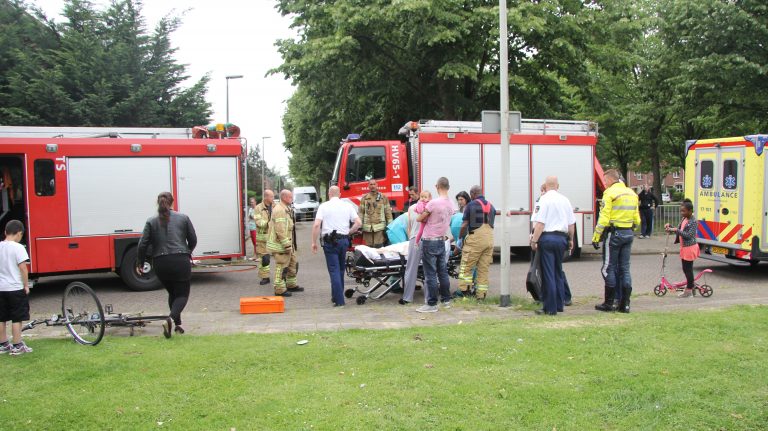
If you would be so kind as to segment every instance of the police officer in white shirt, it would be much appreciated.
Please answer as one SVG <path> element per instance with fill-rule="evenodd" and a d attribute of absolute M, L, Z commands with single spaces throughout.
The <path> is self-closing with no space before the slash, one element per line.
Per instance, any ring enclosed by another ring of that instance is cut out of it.
<path fill-rule="evenodd" d="M 361 221 L 354 207 L 349 203 L 339 199 L 340 189 L 336 186 L 331 186 L 328 192 L 329 200 L 319 206 L 312 231 L 312 252 L 317 254 L 318 246 L 318 239 L 321 238 L 327 266 L 331 281 L 332 299 L 334 307 L 345 306 L 344 291 L 344 281 L 346 252 L 350 245 L 350 235 L 355 233 L 361 227 Z"/>
<path fill-rule="evenodd" d="M 559 187 L 557 177 L 551 176 L 546 179 L 545 185 L 546 193 L 540 198 L 538 211 L 533 215 L 534 230 L 531 240 L 531 246 L 534 251 L 541 253 L 542 287 L 542 293 L 544 297 L 543 310 L 536 310 L 537 314 L 543 314 L 554 315 L 558 312 L 562 312 L 565 298 L 562 265 L 562 260 L 566 250 L 572 250 L 575 226 L 575 217 L 569 200 L 557 191 Z"/>

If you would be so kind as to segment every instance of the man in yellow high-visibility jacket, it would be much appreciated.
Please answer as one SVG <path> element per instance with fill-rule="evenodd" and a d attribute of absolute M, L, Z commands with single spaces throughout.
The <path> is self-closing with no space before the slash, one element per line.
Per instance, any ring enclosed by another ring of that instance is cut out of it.
<path fill-rule="evenodd" d="M 618 311 L 626 313 L 630 312 L 630 299 L 632 288 L 630 269 L 630 255 L 635 231 L 641 224 L 638 206 L 638 197 L 636 193 L 622 182 L 620 174 L 615 170 L 610 170 L 604 173 L 605 183 L 608 187 L 604 192 L 599 216 L 592 241 L 593 246 L 597 249 L 602 241 L 603 249 L 603 263 L 601 271 L 604 280 L 605 292 L 604 302 L 595 306 L 598 311 L 617 311 L 616 302 L 618 302 Z"/>

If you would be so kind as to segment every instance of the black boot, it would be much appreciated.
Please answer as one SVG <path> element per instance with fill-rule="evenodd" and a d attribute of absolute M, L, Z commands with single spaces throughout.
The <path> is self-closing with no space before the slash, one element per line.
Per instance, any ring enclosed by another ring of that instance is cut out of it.
<path fill-rule="evenodd" d="M 605 299 L 604 303 L 596 305 L 595 308 L 596 310 L 606 312 L 612 312 L 616 310 L 615 301 L 615 290 L 605 285 Z"/>
<path fill-rule="evenodd" d="M 622 300 L 621 300 L 617 311 L 624 313 L 630 313 L 630 298 L 632 289 L 633 288 L 629 287 L 622 290 Z"/>

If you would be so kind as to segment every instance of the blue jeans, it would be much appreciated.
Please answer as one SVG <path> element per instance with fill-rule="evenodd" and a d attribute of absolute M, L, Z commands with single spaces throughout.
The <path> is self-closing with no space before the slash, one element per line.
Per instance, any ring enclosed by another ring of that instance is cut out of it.
<path fill-rule="evenodd" d="M 546 313 L 554 314 L 563 310 L 565 295 L 564 275 L 562 267 L 562 262 L 565 251 L 568 245 L 566 236 L 545 233 L 540 236 L 538 244 L 541 254 L 543 308 Z"/>
<path fill-rule="evenodd" d="M 641 235 L 650 236 L 653 230 L 653 226 L 654 210 L 651 208 L 645 208 L 639 210 L 641 218 Z"/>
<path fill-rule="evenodd" d="M 613 232 L 607 233 L 603 244 L 603 265 L 601 270 L 605 283 L 606 289 L 615 293 L 615 299 L 621 301 L 625 289 L 629 295 L 632 289 L 632 284 L 630 270 L 630 263 L 631 249 L 634 237 L 634 232 L 630 229 L 618 229 Z"/>
<path fill-rule="evenodd" d="M 420 245 L 422 252 L 422 262 L 427 288 L 427 303 L 432 306 L 437 305 L 438 299 L 438 290 L 442 302 L 450 301 L 450 282 L 447 269 L 445 244 L 445 240 L 428 240 L 422 239 Z"/>
<path fill-rule="evenodd" d="M 335 305 L 345 305 L 344 292 L 344 284 L 345 266 L 346 252 L 350 244 L 349 239 L 343 238 L 337 241 L 336 246 L 329 243 L 323 243 L 322 247 L 325 255 L 327 268 L 330 276 L 332 299 Z"/>

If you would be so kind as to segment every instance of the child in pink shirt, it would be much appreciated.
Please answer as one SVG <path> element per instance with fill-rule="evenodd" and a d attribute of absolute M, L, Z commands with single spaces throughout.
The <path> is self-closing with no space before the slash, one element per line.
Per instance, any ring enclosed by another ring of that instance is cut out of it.
<path fill-rule="evenodd" d="M 700 256 L 700 248 L 696 241 L 697 233 L 697 221 L 693 214 L 693 202 L 689 199 L 685 199 L 680 207 L 681 221 L 679 227 L 675 228 L 668 224 L 665 225 L 665 231 L 676 234 L 675 243 L 680 243 L 680 255 L 683 271 L 686 277 L 687 284 L 683 293 L 678 296 L 683 298 L 693 296 L 693 289 L 695 285 L 693 271 L 693 262 Z"/>
<path fill-rule="evenodd" d="M 431 193 L 428 191 L 422 191 L 420 195 L 420 199 L 414 208 L 414 212 L 419 215 L 423 213 L 426 209 L 426 204 L 430 201 L 431 197 Z M 422 235 L 427 222 L 425 221 L 420 222 L 419 230 L 417 234 L 415 243 L 418 245 L 420 241 Z"/>

